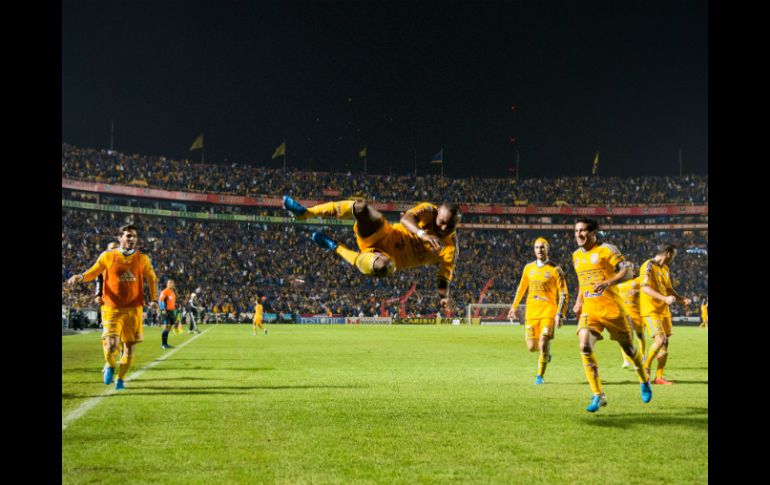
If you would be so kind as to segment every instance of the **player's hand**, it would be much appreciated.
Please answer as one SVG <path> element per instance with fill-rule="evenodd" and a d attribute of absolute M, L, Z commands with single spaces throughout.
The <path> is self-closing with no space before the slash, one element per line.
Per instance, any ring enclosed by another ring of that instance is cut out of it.
<path fill-rule="evenodd" d="M 602 281 L 594 284 L 593 289 L 593 293 L 601 293 L 607 288 L 610 286 L 606 281 Z"/>
<path fill-rule="evenodd" d="M 690 305 L 691 301 L 691 299 L 687 298 L 683 298 L 681 301 L 683 305 Z"/>
<path fill-rule="evenodd" d="M 434 252 L 437 252 L 441 250 L 443 246 L 440 241 L 440 240 L 437 236 L 425 233 L 424 233 L 420 239 L 424 241 L 429 243 Z"/>
<path fill-rule="evenodd" d="M 103 298 L 101 296 L 97 296 L 95 299 L 95 302 L 100 306 L 104 304 Z"/>
<path fill-rule="evenodd" d="M 573 312 L 577 315 L 579 316 L 582 310 L 582 304 L 580 303 L 576 303 L 573 308 Z"/>
<path fill-rule="evenodd" d="M 671 295 L 664 297 L 664 301 L 669 305 L 671 305 L 676 301 L 676 297 L 672 295 Z"/>
<path fill-rule="evenodd" d="M 71 277 L 67 280 L 67 284 L 72 285 L 82 282 L 84 278 L 81 274 L 76 274 Z"/>
<path fill-rule="evenodd" d="M 511 307 L 508 313 L 508 318 L 511 320 L 518 320 L 518 317 L 517 312 L 515 307 Z"/>
<path fill-rule="evenodd" d="M 554 319 L 555 326 L 556 328 L 560 328 L 563 324 L 562 320 L 560 315 L 557 314 Z"/>

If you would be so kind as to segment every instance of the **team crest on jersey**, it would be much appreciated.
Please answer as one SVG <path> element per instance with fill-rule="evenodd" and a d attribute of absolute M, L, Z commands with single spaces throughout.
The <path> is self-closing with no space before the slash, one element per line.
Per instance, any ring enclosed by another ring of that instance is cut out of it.
<path fill-rule="evenodd" d="M 548 279 L 552 276 L 551 275 L 550 271 L 546 271 L 544 274 L 544 278 L 547 279 Z"/>
<path fill-rule="evenodd" d="M 129 269 L 127 271 L 121 274 L 119 278 L 120 283 L 121 282 L 131 282 L 136 281 L 136 278 Z"/>
<path fill-rule="evenodd" d="M 599 260 L 599 254 L 597 253 L 595 253 L 590 256 L 590 263 L 593 264 L 598 264 Z"/>

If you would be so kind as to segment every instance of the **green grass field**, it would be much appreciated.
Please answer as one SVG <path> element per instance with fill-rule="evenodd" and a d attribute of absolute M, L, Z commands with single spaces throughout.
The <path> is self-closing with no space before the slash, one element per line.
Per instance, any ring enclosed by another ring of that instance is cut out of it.
<path fill-rule="evenodd" d="M 251 336 L 251 325 L 203 326 L 201 336 L 171 335 L 170 344 L 183 347 L 127 383 L 127 390 L 106 396 L 62 431 L 62 483 L 103 483 L 122 479 L 132 483 L 600 483 L 604 484 L 701 483 L 708 482 L 708 331 L 692 327 L 674 327 L 666 376 L 677 383 L 672 386 L 655 386 L 652 403 L 642 404 L 635 372 L 621 369 L 620 348 L 607 337 L 597 344 L 600 373 L 610 404 L 595 414 L 585 412 L 591 393 L 581 366 L 574 326 L 564 326 L 557 335 L 543 386 L 534 386 L 537 355 L 526 352 L 522 326 L 415 326 L 269 325 L 269 335 Z M 90 399 L 114 388 L 101 383 L 102 356 L 98 332 L 62 337 L 62 420 Z M 160 329 L 148 328 L 129 376 L 172 350 L 160 350 Z"/>

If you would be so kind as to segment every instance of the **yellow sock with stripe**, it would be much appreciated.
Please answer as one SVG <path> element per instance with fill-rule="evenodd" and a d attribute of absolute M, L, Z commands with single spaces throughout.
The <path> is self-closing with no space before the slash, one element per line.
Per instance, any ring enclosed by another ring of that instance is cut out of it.
<path fill-rule="evenodd" d="M 652 362 L 654 361 L 658 354 L 660 350 L 661 346 L 654 342 L 646 355 L 646 358 L 644 364 L 644 368 L 651 369 Z"/>
<path fill-rule="evenodd" d="M 641 350 L 642 356 L 644 360 L 644 358 L 646 350 L 646 341 L 644 337 L 644 333 L 642 333 L 641 336 L 637 334 L 637 339 L 639 343 L 639 345 L 638 345 Z"/>
<path fill-rule="evenodd" d="M 118 379 L 123 380 L 134 358 L 131 356 L 124 355 L 121 361 L 121 366 L 118 375 Z"/>
<path fill-rule="evenodd" d="M 353 205 L 355 201 L 349 200 L 345 200 L 341 201 L 330 202 L 307 208 L 306 217 L 331 217 L 339 219 L 353 219 Z"/>
<path fill-rule="evenodd" d="M 110 366 L 110 367 L 114 367 L 117 365 L 119 357 L 119 352 L 117 349 L 112 352 L 108 353 L 107 361 Z"/>
<path fill-rule="evenodd" d="M 335 252 L 352 265 L 356 266 L 362 274 L 369 276 L 374 274 L 374 262 L 379 255 L 371 252 L 364 252 L 360 253 L 352 250 L 346 247 L 342 244 L 338 244 Z"/>
<path fill-rule="evenodd" d="M 601 382 L 598 373 L 598 363 L 593 352 L 589 354 L 581 353 L 581 359 L 583 363 L 585 372 L 591 388 L 594 394 L 601 394 Z"/>
<path fill-rule="evenodd" d="M 548 362 L 548 353 L 547 349 L 544 354 L 544 352 L 539 353 L 538 366 L 538 370 L 537 375 L 544 376 Z"/>
<path fill-rule="evenodd" d="M 663 378 L 664 369 L 667 361 L 668 353 L 666 350 L 661 350 L 658 354 L 657 358 L 658 364 L 657 363 L 656 378 Z"/>
<path fill-rule="evenodd" d="M 635 349 L 636 351 L 634 355 L 631 360 L 636 368 L 636 370 L 640 383 L 648 382 L 647 381 L 649 377 L 646 372 L 644 368 L 644 362 L 642 352 L 637 346 Z"/>

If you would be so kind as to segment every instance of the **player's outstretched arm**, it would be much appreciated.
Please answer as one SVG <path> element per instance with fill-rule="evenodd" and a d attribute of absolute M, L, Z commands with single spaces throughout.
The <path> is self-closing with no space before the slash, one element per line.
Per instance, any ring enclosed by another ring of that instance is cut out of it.
<path fill-rule="evenodd" d="M 439 303 L 440 311 L 444 311 L 444 312 L 449 310 L 449 281 L 444 278 L 440 277 L 437 280 L 437 290 L 439 298 Z"/>
<path fill-rule="evenodd" d="M 429 243 L 434 251 L 440 251 L 443 246 L 437 236 L 429 234 L 424 230 L 419 228 L 419 221 L 416 215 L 407 210 L 400 220 L 401 224 L 411 232 L 415 234 L 421 240 Z"/>

